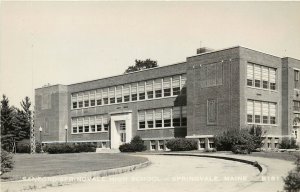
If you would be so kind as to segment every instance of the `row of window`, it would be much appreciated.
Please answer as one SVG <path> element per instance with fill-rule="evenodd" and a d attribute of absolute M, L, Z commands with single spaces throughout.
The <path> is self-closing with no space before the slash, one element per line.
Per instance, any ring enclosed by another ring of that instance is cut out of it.
<path fill-rule="evenodd" d="M 187 125 L 187 111 L 186 106 L 181 106 L 183 107 L 162 108 L 158 109 L 144 110 L 138 112 L 139 129 L 144 129 L 161 128 L 178 127 Z"/>
<path fill-rule="evenodd" d="M 300 112 L 300 101 L 293 101 L 293 110 L 299 112 Z"/>
<path fill-rule="evenodd" d="M 119 103 L 149 99 L 159 98 L 179 95 L 182 94 L 186 94 L 186 75 L 178 75 L 176 76 L 168 77 L 145 81 L 106 88 L 90 91 L 79 93 L 72 94 L 71 98 L 72 102 L 71 108 L 74 109 L 112 104 Z"/>
<path fill-rule="evenodd" d="M 266 102 L 250 100 L 248 100 L 247 103 L 247 121 L 248 123 L 263 124 L 276 124 L 276 103 Z"/>
<path fill-rule="evenodd" d="M 98 116 L 82 117 L 76 118 L 72 118 L 72 132 L 73 134 L 84 133 L 90 133 L 103 132 L 107 132 L 109 127 L 108 115 L 96 115 Z"/>
<path fill-rule="evenodd" d="M 276 90 L 276 69 L 259 65 L 247 63 L 247 85 L 253 87 L 261 88 L 265 89 Z"/>
<path fill-rule="evenodd" d="M 164 150 L 166 149 L 167 151 L 167 147 L 165 145 L 165 141 L 163 140 L 158 140 L 158 145 L 156 145 L 156 141 L 154 140 L 150 140 L 150 150 Z M 157 148 L 158 146 L 158 149 Z"/>

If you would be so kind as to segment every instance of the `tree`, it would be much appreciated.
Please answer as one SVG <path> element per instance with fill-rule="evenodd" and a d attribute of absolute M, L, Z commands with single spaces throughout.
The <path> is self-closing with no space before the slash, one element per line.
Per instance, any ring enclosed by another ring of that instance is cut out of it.
<path fill-rule="evenodd" d="M 13 108 L 9 106 L 9 102 L 8 98 L 4 95 L 2 96 L 1 105 L 1 147 L 2 147 L 8 151 L 12 151 L 13 146 L 11 145 L 12 143 L 12 136 L 10 133 L 13 128 L 14 128 L 13 123 Z"/>
<path fill-rule="evenodd" d="M 29 139 L 30 137 L 30 132 L 32 116 L 32 111 L 30 110 L 31 104 L 29 97 L 26 96 L 23 101 L 20 102 L 22 109 L 22 110 L 17 109 L 17 116 L 19 125 L 22 129 L 25 135 L 24 134 L 24 139 Z"/>
<path fill-rule="evenodd" d="M 158 67 L 157 62 L 158 61 L 154 61 L 150 59 L 142 60 L 137 60 L 136 58 L 135 63 L 135 65 L 131 66 L 130 66 L 126 69 L 125 73 L 129 73 L 131 72 L 138 71 L 151 68 Z"/>

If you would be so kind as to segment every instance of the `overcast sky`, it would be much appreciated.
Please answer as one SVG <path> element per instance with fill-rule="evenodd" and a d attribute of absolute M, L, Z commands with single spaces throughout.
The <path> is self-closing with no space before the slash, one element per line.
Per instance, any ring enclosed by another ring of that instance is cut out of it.
<path fill-rule="evenodd" d="M 34 89 L 47 84 L 68 84 L 122 74 L 127 67 L 134 64 L 134 60 L 150 58 L 157 61 L 162 66 L 184 61 L 189 56 L 195 55 L 197 49 L 200 45 L 218 49 L 239 45 L 272 54 L 280 57 L 287 56 L 300 59 L 300 2 L 266 2 L 262 3 L 254 2 L 1 2 L 0 51 L 0 93 L 8 96 L 12 105 L 19 106 L 19 102 L 27 95 L 33 100 Z"/>

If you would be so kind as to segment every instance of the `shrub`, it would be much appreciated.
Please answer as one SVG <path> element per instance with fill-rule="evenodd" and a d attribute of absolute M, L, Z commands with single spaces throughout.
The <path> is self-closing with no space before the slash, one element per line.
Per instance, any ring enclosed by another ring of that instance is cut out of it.
<path fill-rule="evenodd" d="M 288 138 L 286 137 L 282 139 L 279 145 L 279 148 L 282 149 L 295 149 L 300 147 L 296 144 L 296 140 L 293 138 Z"/>
<path fill-rule="evenodd" d="M 1 175 L 12 170 L 13 168 L 14 163 L 13 159 L 13 155 L 10 153 L 2 149 L 1 150 L 1 171 L 0 175 Z"/>
<path fill-rule="evenodd" d="M 232 152 L 235 154 L 250 154 L 253 149 L 250 145 L 250 148 L 249 145 L 234 145 L 232 148 Z"/>
<path fill-rule="evenodd" d="M 30 153 L 30 143 L 26 142 L 19 142 L 21 143 L 17 143 L 16 148 L 16 152 L 19 153 Z"/>
<path fill-rule="evenodd" d="M 254 127 L 249 130 L 248 129 L 236 130 L 232 130 L 225 132 L 221 135 L 215 137 L 215 143 L 217 150 L 222 151 L 231 151 L 235 153 L 250 153 L 256 149 L 261 147 L 263 138 L 262 137 L 262 133 L 261 128 Z"/>
<path fill-rule="evenodd" d="M 283 179 L 285 184 L 283 189 L 289 192 L 296 192 L 300 191 L 300 156 L 298 156 L 296 162 L 295 161 L 296 166 L 297 167 L 293 170 L 289 172 L 287 177 Z"/>
<path fill-rule="evenodd" d="M 36 147 L 35 145 L 36 149 L 35 151 L 37 152 L 35 153 L 41 153 L 42 149 L 42 144 L 40 142 L 36 142 Z"/>
<path fill-rule="evenodd" d="M 176 139 L 172 139 L 168 141 L 167 140 L 166 146 L 172 151 L 184 151 L 197 150 L 198 147 L 197 142 L 197 141 L 189 139 L 183 138 L 174 138 Z"/>
<path fill-rule="evenodd" d="M 47 152 L 51 154 L 68 153 L 72 153 L 89 152 L 95 152 L 96 150 L 96 146 L 92 144 L 86 143 L 72 144 L 74 143 L 64 144 L 66 143 L 61 143 L 59 144 L 51 144 L 46 146 L 48 147 L 42 148 Z"/>
<path fill-rule="evenodd" d="M 130 143 L 126 143 L 120 146 L 119 149 L 122 152 L 139 152 L 147 150 L 146 149 L 146 145 L 145 147 L 144 142 L 139 136 L 135 136 L 131 141 Z"/>

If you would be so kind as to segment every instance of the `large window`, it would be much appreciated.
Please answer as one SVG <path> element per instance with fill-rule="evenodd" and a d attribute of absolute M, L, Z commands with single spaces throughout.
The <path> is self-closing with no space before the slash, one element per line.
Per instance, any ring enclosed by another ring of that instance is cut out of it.
<path fill-rule="evenodd" d="M 162 79 L 156 79 L 154 82 L 155 96 L 155 98 L 159 98 L 162 97 Z"/>
<path fill-rule="evenodd" d="M 77 94 L 73 94 L 72 97 L 72 108 L 75 109 L 77 108 Z"/>
<path fill-rule="evenodd" d="M 260 101 L 248 100 L 247 103 L 247 121 L 248 123 L 261 124 L 276 124 L 276 103 L 266 102 Z"/>
<path fill-rule="evenodd" d="M 300 112 L 300 101 L 293 101 L 293 111 L 295 111 Z"/>
<path fill-rule="evenodd" d="M 172 85 L 173 95 L 179 95 L 180 93 L 180 76 L 174 76 L 172 79 Z"/>
<path fill-rule="evenodd" d="M 150 80 L 146 82 L 146 89 L 147 95 L 147 99 L 153 99 L 153 80 Z"/>
<path fill-rule="evenodd" d="M 89 132 L 90 131 L 89 128 L 89 117 L 85 117 L 84 120 L 84 132 Z"/>
<path fill-rule="evenodd" d="M 139 111 L 138 113 L 139 127 L 140 129 L 144 129 L 146 125 L 145 121 L 146 123 L 145 118 L 145 111 Z"/>
<path fill-rule="evenodd" d="M 211 99 L 207 100 L 207 124 L 217 124 L 217 101 L 214 99 Z"/>
<path fill-rule="evenodd" d="M 102 116 L 96 116 L 96 124 L 97 132 L 101 132 L 102 130 Z"/>
<path fill-rule="evenodd" d="M 109 98 L 110 104 L 114 104 L 116 102 L 115 97 L 115 87 L 110 87 L 109 90 Z"/>
<path fill-rule="evenodd" d="M 72 118 L 72 133 L 77 133 L 78 131 L 77 123 L 77 119 L 76 118 Z"/>
<path fill-rule="evenodd" d="M 103 125 L 104 131 L 108 131 L 109 127 L 109 125 L 108 116 L 103 116 L 102 122 L 103 120 Z"/>
<path fill-rule="evenodd" d="M 255 87 L 260 88 L 274 90 L 276 90 L 276 69 L 264 66 L 248 63 L 247 66 L 247 86 Z"/>
<path fill-rule="evenodd" d="M 124 102 L 129 102 L 130 100 L 130 85 L 124 85 L 123 88 L 123 98 Z"/>
<path fill-rule="evenodd" d="M 99 132 L 108 131 L 109 124 L 107 115 L 98 115 L 96 116 L 92 116 L 81 118 L 83 117 L 77 118 L 72 118 L 72 134 L 89 133 L 94 133 Z"/>
<path fill-rule="evenodd" d="M 93 116 L 91 117 L 90 118 L 90 132 L 96 132 L 95 119 L 95 117 Z"/>
<path fill-rule="evenodd" d="M 132 85 L 131 83 L 131 100 L 133 101 L 137 101 L 137 83 L 133 83 Z"/>
<path fill-rule="evenodd" d="M 203 65 L 201 66 L 199 70 L 200 76 L 200 84 L 201 88 L 211 87 L 216 86 L 222 85 L 223 83 L 223 63 L 221 62 L 219 63 L 214 63 Z"/>
<path fill-rule="evenodd" d="M 145 98 L 145 82 L 139 82 L 138 85 L 139 99 L 140 100 L 144 100 Z"/>
<path fill-rule="evenodd" d="M 186 83 L 187 79 L 185 74 L 181 74 L 183 75 L 178 75 L 161 78 L 133 83 L 129 84 L 114 86 L 112 87 L 93 90 L 76 93 L 71 94 L 71 110 L 86 107 L 92 107 L 104 105 L 124 103 L 132 101 L 137 101 L 141 100 L 167 97 L 176 96 L 182 94 L 182 95 L 186 94 Z"/>
<path fill-rule="evenodd" d="M 83 118 L 78 118 L 78 133 L 83 133 Z"/>
<path fill-rule="evenodd" d="M 117 104 L 118 103 L 122 103 L 122 86 L 117 86 L 116 91 Z"/>
<path fill-rule="evenodd" d="M 169 77 L 167 77 L 163 79 L 163 85 L 164 93 L 164 97 L 172 96 L 171 95 L 171 78 Z"/>
<path fill-rule="evenodd" d="M 143 110 L 139 111 L 138 114 L 139 129 L 143 129 L 162 128 L 179 127 L 188 125 L 187 124 L 187 115 L 186 106 L 181 106 L 183 107 L 163 108 L 155 109 Z"/>

